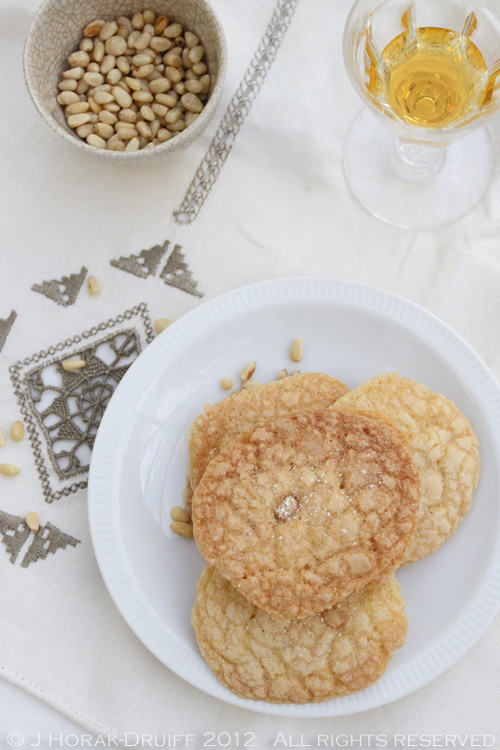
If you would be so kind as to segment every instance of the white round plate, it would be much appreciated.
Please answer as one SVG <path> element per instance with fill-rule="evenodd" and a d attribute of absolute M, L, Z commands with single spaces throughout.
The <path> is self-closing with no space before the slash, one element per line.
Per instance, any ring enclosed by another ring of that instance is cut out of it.
<path fill-rule="evenodd" d="M 265 713 L 297 717 L 325 717 L 346 715 L 384 705 L 416 690 L 442 673 L 470 648 L 494 616 L 500 601 L 500 447 L 499 442 L 500 390 L 495 378 L 474 351 L 444 323 L 417 306 L 383 291 L 351 283 L 326 279 L 301 278 L 273 280 L 238 289 L 202 305 L 166 329 L 136 360 L 119 385 L 103 417 L 93 451 L 89 484 L 89 515 L 94 548 L 105 583 L 125 620 L 149 650 L 173 671 L 204 692 L 238 706 Z M 256 379 L 267 383 L 284 367 L 296 368 L 289 358 L 290 342 L 299 335 L 305 344 L 301 371 L 325 372 L 354 387 L 383 372 L 396 371 L 450 397 L 471 421 L 479 440 L 482 469 L 472 508 L 456 534 L 431 556 L 397 573 L 407 602 L 409 633 L 404 647 L 397 651 L 384 677 L 363 692 L 319 704 L 277 705 L 240 699 L 218 682 L 199 653 L 190 618 L 197 580 L 205 564 L 192 541 L 175 536 L 170 530 L 169 507 L 181 504 L 188 462 L 187 443 L 189 426 L 207 403 L 214 403 L 225 395 L 220 386 L 221 377 L 230 377 L 238 385 L 238 372 L 250 361 L 257 360 Z"/>

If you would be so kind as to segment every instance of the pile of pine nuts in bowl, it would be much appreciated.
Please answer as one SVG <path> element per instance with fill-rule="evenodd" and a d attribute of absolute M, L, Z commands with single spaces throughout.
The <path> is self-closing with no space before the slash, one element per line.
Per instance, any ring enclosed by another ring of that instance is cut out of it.
<path fill-rule="evenodd" d="M 157 161 L 186 148 L 204 131 L 214 114 L 221 96 L 227 64 L 227 52 L 224 33 L 217 17 L 207 0 L 156 0 L 139 8 L 134 0 L 100 0 L 78 4 L 71 0 L 45 0 L 35 15 L 25 47 L 24 62 L 26 82 L 34 103 L 45 121 L 68 142 L 93 155 L 116 163 L 145 164 Z"/>

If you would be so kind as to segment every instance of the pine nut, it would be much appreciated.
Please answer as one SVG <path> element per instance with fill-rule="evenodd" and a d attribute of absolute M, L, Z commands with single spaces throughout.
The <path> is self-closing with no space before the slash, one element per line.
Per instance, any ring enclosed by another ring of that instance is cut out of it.
<path fill-rule="evenodd" d="M 101 149 L 106 149 L 106 141 L 102 138 L 94 133 L 88 136 L 86 140 L 89 145 L 96 148 Z"/>
<path fill-rule="evenodd" d="M 227 378 L 223 378 L 221 381 L 221 385 L 224 390 L 229 390 L 233 387 L 233 383 L 231 379 Z"/>
<path fill-rule="evenodd" d="M 181 132 L 187 127 L 185 121 L 181 119 L 174 123 L 172 123 L 167 125 L 167 129 L 168 129 L 172 132 L 176 133 L 177 132 Z"/>
<path fill-rule="evenodd" d="M 134 29 L 139 30 L 143 28 L 145 23 L 144 18 L 142 13 L 138 12 L 133 15 L 131 22 Z"/>
<path fill-rule="evenodd" d="M 78 101 L 78 102 L 69 105 L 66 109 L 66 115 L 81 114 L 87 112 L 89 108 L 89 102 L 82 102 Z"/>
<path fill-rule="evenodd" d="M 84 76 L 85 70 L 80 66 L 78 66 L 66 71 L 62 74 L 64 78 L 69 79 L 80 80 Z"/>
<path fill-rule="evenodd" d="M 138 79 L 145 78 L 149 75 L 154 71 L 154 66 L 152 63 L 148 63 L 141 66 L 133 71 L 133 76 Z"/>
<path fill-rule="evenodd" d="M 117 122 L 117 118 L 113 113 L 109 112 L 106 110 L 101 110 L 101 111 L 98 116 L 99 121 L 106 124 L 113 125 Z"/>
<path fill-rule="evenodd" d="M 118 135 L 111 138 L 107 143 L 107 149 L 114 151 L 125 151 L 125 143 L 120 139 Z"/>
<path fill-rule="evenodd" d="M 193 528 L 190 524 L 181 522 L 175 522 L 171 524 L 171 530 L 176 534 L 182 537 L 189 538 L 193 536 Z"/>
<path fill-rule="evenodd" d="M 98 86 L 104 83 L 104 76 L 99 73 L 89 72 L 84 74 L 83 79 L 91 86 Z"/>
<path fill-rule="evenodd" d="M 173 134 L 169 131 L 164 128 L 160 128 L 158 131 L 157 135 L 158 139 L 161 143 L 165 142 L 169 140 L 173 137 Z"/>
<path fill-rule="evenodd" d="M 4 434 L 2 430 L 0 428 L 0 447 L 4 447 L 6 444 L 6 439 Z"/>
<path fill-rule="evenodd" d="M 236 395 L 242 392 L 243 389 L 240 387 L 238 388 L 236 388 L 231 395 Z"/>
<path fill-rule="evenodd" d="M 115 68 L 116 59 L 114 55 L 110 54 L 106 54 L 103 59 L 100 66 L 100 71 L 102 75 L 106 75 Z"/>
<path fill-rule="evenodd" d="M 172 23 L 164 30 L 163 35 L 167 38 L 172 39 L 179 36 L 182 32 L 182 26 L 177 23 Z"/>
<path fill-rule="evenodd" d="M 173 83 L 177 83 L 182 80 L 183 74 L 178 68 L 172 67 L 167 65 L 165 72 L 165 76 Z"/>
<path fill-rule="evenodd" d="M 87 52 L 79 50 L 68 57 L 68 62 L 71 67 L 82 66 L 80 67 L 86 68 L 90 62 L 90 58 Z"/>
<path fill-rule="evenodd" d="M 98 35 L 106 23 L 102 19 L 97 19 L 92 22 L 84 29 L 83 34 L 84 37 L 94 37 Z"/>
<path fill-rule="evenodd" d="M 178 506 L 173 506 L 170 511 L 170 515 L 173 521 L 182 523 L 187 524 L 189 521 L 189 516 L 187 512 L 182 508 Z"/>
<path fill-rule="evenodd" d="M 175 107 L 175 108 L 169 110 L 169 112 L 165 115 L 165 119 L 166 123 L 171 124 L 173 124 L 177 122 L 180 118 L 182 114 L 181 110 L 179 108 Z"/>
<path fill-rule="evenodd" d="M 197 46 L 190 49 L 189 54 L 189 59 L 193 65 L 194 64 L 199 63 L 202 59 L 205 53 L 205 50 L 203 46 Z"/>
<path fill-rule="evenodd" d="M 152 10 L 148 9 L 148 10 L 143 11 L 143 17 L 146 24 L 154 24 L 155 22 L 156 16 L 154 12 Z"/>
<path fill-rule="evenodd" d="M 187 80 L 185 83 L 186 90 L 191 93 L 198 94 L 202 92 L 203 88 L 203 84 L 201 81 L 193 80 Z"/>
<path fill-rule="evenodd" d="M 18 420 L 18 421 L 14 422 L 11 428 L 10 434 L 12 439 L 17 442 L 23 440 L 25 430 L 22 422 Z"/>
<path fill-rule="evenodd" d="M 101 105 L 109 103 L 114 101 L 114 96 L 110 93 L 101 90 L 97 90 L 94 95 L 94 100 L 97 104 Z"/>
<path fill-rule="evenodd" d="M 38 532 L 40 527 L 38 514 L 35 512 L 31 512 L 26 515 L 25 520 L 27 525 L 29 529 L 36 533 Z"/>
<path fill-rule="evenodd" d="M 171 108 L 175 107 L 177 100 L 172 94 L 165 94 L 161 93 L 155 95 L 155 100 L 159 103 Z"/>
<path fill-rule="evenodd" d="M 100 63 L 102 60 L 104 56 L 105 52 L 105 47 L 103 41 L 99 41 L 95 43 L 93 53 L 93 58 L 96 63 Z"/>
<path fill-rule="evenodd" d="M 140 109 L 140 113 L 144 119 L 145 120 L 149 122 L 152 122 L 155 118 L 155 114 L 151 108 L 150 106 L 145 104 Z"/>
<path fill-rule="evenodd" d="M 113 36 L 114 36 L 118 28 L 117 22 L 113 21 L 107 21 L 102 28 L 99 34 L 100 40 L 104 42 Z"/>
<path fill-rule="evenodd" d="M 161 77 L 151 82 L 149 86 L 150 90 L 153 94 L 164 93 L 171 88 L 171 83 L 166 79 Z M 71 93 L 70 91 L 66 93 Z"/>
<path fill-rule="evenodd" d="M 187 47 L 192 48 L 196 47 L 199 43 L 199 38 L 195 35 L 192 33 L 188 31 L 186 31 L 184 35 Z"/>
<path fill-rule="evenodd" d="M 115 86 L 112 90 L 112 93 L 118 105 L 123 108 L 128 108 L 132 103 L 132 98 L 130 94 L 129 94 L 119 87 Z"/>
<path fill-rule="evenodd" d="M 79 45 L 79 49 L 88 53 L 92 51 L 94 46 L 94 43 L 92 38 L 83 38 L 80 43 Z"/>
<path fill-rule="evenodd" d="M 184 81 L 181 81 L 173 85 L 173 90 L 181 96 L 185 94 L 186 92 Z"/>
<path fill-rule="evenodd" d="M 82 368 L 86 366 L 86 361 L 77 359 L 62 360 L 62 366 L 65 371 L 71 371 Z"/>
<path fill-rule="evenodd" d="M 285 368 L 281 370 L 276 378 L 277 381 L 288 377 L 288 372 L 286 368 Z"/>
<path fill-rule="evenodd" d="M 190 113 L 185 116 L 186 127 L 192 124 L 199 116 L 199 114 L 194 113 Z"/>
<path fill-rule="evenodd" d="M 297 376 L 301 374 L 302 373 L 298 370 L 294 370 L 296 371 L 292 371 L 291 376 Z"/>
<path fill-rule="evenodd" d="M 138 116 L 132 109 L 128 108 L 121 110 L 118 116 L 121 121 L 133 124 L 137 122 Z"/>
<path fill-rule="evenodd" d="M 149 44 L 150 48 L 156 52 L 162 53 L 168 51 L 173 46 L 169 39 L 164 38 L 166 37 L 155 36 L 151 40 Z"/>
<path fill-rule="evenodd" d="M 187 110 L 194 113 L 200 113 L 203 109 L 203 104 L 197 95 L 193 93 L 185 93 L 181 98 L 181 102 L 186 109 Z"/>
<path fill-rule="evenodd" d="M 99 280 L 94 276 L 89 276 L 88 281 L 88 289 L 91 296 L 97 296 L 101 291 L 101 286 Z"/>
<path fill-rule="evenodd" d="M 259 388 L 262 384 L 260 382 L 252 380 L 247 380 L 242 383 L 242 389 L 249 389 L 247 390 Z"/>
<path fill-rule="evenodd" d="M 207 72 L 207 67 L 204 63 L 200 62 L 200 63 L 193 64 L 192 69 L 196 74 L 201 76 Z"/>
<path fill-rule="evenodd" d="M 160 123 L 158 119 L 156 119 L 150 124 L 150 128 L 152 136 L 154 140 L 155 141 L 159 142 L 157 138 L 156 137 L 158 132 L 160 128 Z"/>
<path fill-rule="evenodd" d="M 256 367 L 256 362 L 254 361 L 249 364 L 245 367 L 244 367 L 240 373 L 240 378 L 242 382 L 245 382 L 249 380 L 252 376 L 255 371 Z"/>
<path fill-rule="evenodd" d="M 117 67 L 123 75 L 128 75 L 130 71 L 130 64 L 128 60 L 125 56 L 122 55 L 117 58 L 116 63 Z"/>
<path fill-rule="evenodd" d="M 90 114 L 86 113 L 82 113 L 84 114 L 70 115 L 68 118 L 67 123 L 70 128 L 76 128 L 89 122 L 91 118 Z"/>
<path fill-rule="evenodd" d="M 154 27 L 154 31 L 156 36 L 160 36 L 164 31 L 167 26 L 168 26 L 169 20 L 166 16 L 162 15 L 157 18 Z"/>
<path fill-rule="evenodd" d="M 200 81 L 203 85 L 202 94 L 206 94 L 209 92 L 211 83 L 211 78 L 209 74 L 208 73 L 201 76 Z"/>
<path fill-rule="evenodd" d="M 125 148 L 125 151 L 128 152 L 136 151 L 140 149 L 140 141 L 138 137 L 133 137 L 135 138 L 130 139 L 128 143 Z"/>
<path fill-rule="evenodd" d="M 139 102 L 141 105 L 145 103 L 149 103 L 153 101 L 153 95 L 150 93 L 143 90 L 133 92 L 132 97 L 135 102 Z"/>
<path fill-rule="evenodd" d="M 85 139 L 86 139 L 88 135 L 92 134 L 94 130 L 94 125 L 90 122 L 88 123 L 80 126 L 76 128 L 76 132 L 79 137 Z"/>
<path fill-rule="evenodd" d="M 151 139 L 152 138 L 152 134 L 149 124 L 144 121 L 140 121 L 136 124 L 136 128 L 139 134 L 145 138 Z"/>
<path fill-rule="evenodd" d="M 107 54 L 113 56 L 117 57 L 123 55 L 127 48 L 127 41 L 121 36 L 116 35 L 108 38 L 105 44 L 105 50 Z"/>
<path fill-rule="evenodd" d="M 290 351 L 290 358 L 295 362 L 300 362 L 303 357 L 303 343 L 301 338 L 297 337 L 292 343 Z"/>
<path fill-rule="evenodd" d="M 0 474 L 4 476 L 11 477 L 15 476 L 20 473 L 21 469 L 17 467 L 10 464 L 2 464 L 0 467 Z"/>
<path fill-rule="evenodd" d="M 76 80 L 72 79 L 65 79 L 58 83 L 58 88 L 63 92 L 71 91 L 75 91 L 78 85 Z"/>
<path fill-rule="evenodd" d="M 166 318 L 157 318 L 154 323 L 155 331 L 158 333 L 160 333 L 172 324 L 174 321 L 170 319 Z"/>
<path fill-rule="evenodd" d="M 120 81 L 122 77 L 122 73 L 116 68 L 115 68 L 109 72 L 106 78 L 107 82 L 112 85 L 116 85 Z"/>
<path fill-rule="evenodd" d="M 125 80 L 130 89 L 137 91 L 141 90 L 141 82 L 131 77 L 127 77 Z"/>

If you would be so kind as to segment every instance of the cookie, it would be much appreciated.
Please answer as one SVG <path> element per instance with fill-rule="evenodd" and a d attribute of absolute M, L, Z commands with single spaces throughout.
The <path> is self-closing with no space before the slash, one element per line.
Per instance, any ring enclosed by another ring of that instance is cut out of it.
<path fill-rule="evenodd" d="M 477 439 L 469 422 L 452 401 L 433 392 L 425 386 L 392 373 L 368 381 L 342 398 L 338 403 L 338 407 L 352 412 L 385 419 L 404 433 L 408 441 L 412 457 L 421 474 L 422 495 L 416 534 L 404 562 L 406 566 L 430 554 L 455 532 L 470 507 L 474 489 L 478 482 L 480 465 Z"/>
<path fill-rule="evenodd" d="M 191 426 L 189 438 L 189 450 L 190 460 L 187 491 L 184 498 L 186 506 L 190 507 L 192 495 L 209 463 L 220 451 L 223 447 L 245 429 L 261 421 L 278 417 L 289 412 L 311 407 L 325 408 L 331 405 L 341 396 L 348 392 L 348 387 L 339 381 L 324 374 L 308 373 L 298 376 L 290 377 L 275 381 L 254 390 L 247 390 L 223 400 L 214 406 L 208 408 L 206 413 L 198 417 Z"/>
<path fill-rule="evenodd" d="M 395 650 L 403 645 L 407 631 L 407 621 L 399 586 L 393 574 L 384 574 L 379 580 L 325 612 L 292 622 L 276 622 L 264 611 L 254 606 L 211 566 L 207 566 L 198 583 L 196 600 L 192 615 L 192 621 L 201 652 L 219 681 L 242 698 L 279 703 L 304 703 L 324 701 L 362 690 L 372 684 L 382 676 Z"/>
<path fill-rule="evenodd" d="M 383 570 L 402 559 L 415 524 L 420 500 L 420 477 L 399 432 L 380 420 L 327 409 L 302 411 L 262 423 L 242 433 L 224 448 L 209 465 L 194 494 L 192 515 L 194 536 L 201 554 L 248 599 L 277 619 L 292 620 L 325 610 L 378 577 Z"/>

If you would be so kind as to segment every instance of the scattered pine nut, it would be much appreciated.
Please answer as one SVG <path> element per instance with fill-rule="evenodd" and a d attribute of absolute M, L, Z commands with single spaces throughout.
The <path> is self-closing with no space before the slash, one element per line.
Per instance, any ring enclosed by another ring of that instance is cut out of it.
<path fill-rule="evenodd" d="M 176 534 L 185 538 L 189 538 L 193 536 L 193 528 L 190 524 L 182 522 L 175 522 L 171 524 L 171 530 Z"/>
<path fill-rule="evenodd" d="M 20 421 L 15 421 L 12 426 L 10 433 L 12 440 L 17 441 L 21 441 L 24 436 L 24 432 L 25 432 L 23 423 Z"/>
<path fill-rule="evenodd" d="M 290 351 L 290 356 L 293 362 L 300 362 L 303 357 L 303 343 L 301 338 L 297 337 L 292 343 Z"/>
<path fill-rule="evenodd" d="M 21 469 L 17 467 L 10 464 L 4 464 L 0 465 L 0 474 L 6 476 L 11 477 L 15 476 L 20 473 Z"/>
<path fill-rule="evenodd" d="M 277 381 L 288 377 L 288 372 L 286 368 L 285 368 L 281 370 L 276 378 Z"/>
<path fill-rule="evenodd" d="M 174 321 L 170 319 L 166 318 L 159 318 L 155 320 L 154 326 L 157 333 L 160 333 L 172 324 Z"/>
<path fill-rule="evenodd" d="M 298 370 L 294 370 L 296 371 L 292 371 L 291 376 L 297 376 L 301 374 L 302 373 Z"/>
<path fill-rule="evenodd" d="M 89 276 L 88 281 L 88 289 L 91 296 L 97 296 L 101 291 L 101 286 L 99 280 L 94 276 Z"/>
<path fill-rule="evenodd" d="M 171 518 L 176 522 L 180 522 L 186 524 L 189 522 L 189 516 L 187 512 L 182 508 L 177 506 L 171 507 L 170 514 Z"/>
<path fill-rule="evenodd" d="M 223 378 L 221 381 L 221 385 L 224 390 L 230 390 L 233 386 L 233 382 L 228 378 Z"/>
<path fill-rule="evenodd" d="M 236 395 L 242 392 L 243 389 L 241 388 L 236 388 L 231 395 Z"/>
<path fill-rule="evenodd" d="M 73 360 L 70 359 L 62 361 L 62 366 L 65 371 L 70 371 L 82 368 L 86 366 L 86 361 L 82 360 Z"/>
<path fill-rule="evenodd" d="M 5 446 L 6 442 L 6 439 L 4 434 L 2 430 L 0 428 L 0 447 L 1 447 Z"/>
<path fill-rule="evenodd" d="M 256 363 L 255 361 L 245 366 L 240 373 L 240 378 L 243 383 L 249 380 L 252 376 L 255 371 L 256 367 Z"/>
<path fill-rule="evenodd" d="M 38 514 L 35 512 L 31 512 L 27 514 L 25 519 L 28 526 L 31 530 L 37 533 L 40 527 Z"/>
<path fill-rule="evenodd" d="M 242 383 L 242 389 L 255 389 L 261 387 L 262 384 L 260 382 L 251 380 L 248 380 Z"/>

